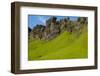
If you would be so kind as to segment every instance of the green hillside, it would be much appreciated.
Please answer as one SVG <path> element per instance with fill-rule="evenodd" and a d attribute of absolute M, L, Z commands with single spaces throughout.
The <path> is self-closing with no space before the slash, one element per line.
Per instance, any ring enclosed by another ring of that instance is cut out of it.
<path fill-rule="evenodd" d="M 71 59 L 76 58 L 74 59 L 79 58 L 87 58 L 88 54 L 88 50 L 87 52 L 88 47 L 87 44 L 88 46 L 87 38 L 88 40 L 87 30 L 85 27 L 80 35 L 74 34 L 76 33 L 71 34 L 66 31 L 60 34 L 60 35 L 53 39 L 48 41 L 36 39 L 32 40 L 29 40 L 28 45 L 29 45 L 28 48 L 28 60 L 45 60 L 60 59 Z"/>

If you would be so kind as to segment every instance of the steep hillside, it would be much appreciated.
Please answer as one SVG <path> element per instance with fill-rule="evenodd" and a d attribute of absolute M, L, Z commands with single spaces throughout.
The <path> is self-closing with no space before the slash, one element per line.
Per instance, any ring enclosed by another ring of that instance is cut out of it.
<path fill-rule="evenodd" d="M 31 60 L 45 60 L 60 59 L 71 59 L 76 58 L 74 59 L 79 58 L 87 58 L 87 54 L 88 50 L 87 52 L 88 46 L 87 48 L 88 41 L 87 43 L 88 39 L 87 41 L 88 38 L 86 26 L 82 31 L 83 32 L 79 35 L 78 35 L 74 33 L 71 34 L 66 31 L 65 31 L 55 38 L 49 41 L 36 39 L 35 40 L 31 40 L 29 41 L 28 54 L 28 59 Z"/>

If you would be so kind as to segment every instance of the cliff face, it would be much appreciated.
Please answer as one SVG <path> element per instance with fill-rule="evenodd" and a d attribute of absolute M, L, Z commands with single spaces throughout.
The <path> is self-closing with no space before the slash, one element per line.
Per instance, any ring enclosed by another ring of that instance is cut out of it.
<path fill-rule="evenodd" d="M 72 21 L 68 18 L 60 19 L 62 20 L 57 21 L 57 18 L 56 17 L 52 17 L 47 20 L 46 21 L 46 25 L 41 25 L 37 24 L 32 30 L 33 31 L 29 32 L 29 39 L 40 39 L 49 40 L 54 38 L 60 34 L 61 33 L 65 31 L 69 32 L 71 35 L 71 33 L 75 33 L 80 34 L 81 32 L 82 27 L 85 25 L 87 25 L 87 18 L 85 17 L 80 17 L 76 20 L 78 21 Z"/>

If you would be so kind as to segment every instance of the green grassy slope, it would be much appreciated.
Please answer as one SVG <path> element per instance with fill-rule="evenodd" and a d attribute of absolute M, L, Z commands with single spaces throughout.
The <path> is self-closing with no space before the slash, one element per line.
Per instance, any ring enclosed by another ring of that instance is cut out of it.
<path fill-rule="evenodd" d="M 37 40 L 31 40 L 29 41 L 28 54 L 28 59 L 31 60 L 45 60 L 60 59 L 66 59 L 81 58 L 87 58 L 87 48 L 88 50 L 87 43 L 87 38 L 88 40 L 87 35 L 88 37 L 87 33 L 86 28 L 85 28 L 80 36 L 76 36 L 75 34 L 70 34 L 67 32 L 66 31 L 61 34 L 52 40 L 48 41 L 39 40 L 35 39 Z"/>

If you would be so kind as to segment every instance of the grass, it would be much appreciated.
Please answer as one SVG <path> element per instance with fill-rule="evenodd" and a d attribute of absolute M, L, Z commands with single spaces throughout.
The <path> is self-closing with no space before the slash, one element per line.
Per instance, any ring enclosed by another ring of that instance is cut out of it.
<path fill-rule="evenodd" d="M 28 49 L 28 60 L 48 60 L 63 59 L 74 59 L 87 58 L 88 56 L 88 49 L 87 51 L 88 47 L 87 42 L 88 37 L 86 28 L 84 28 L 84 29 L 81 34 L 82 35 L 77 36 L 76 34 L 71 34 L 67 32 L 66 31 L 62 33 L 58 36 L 52 40 L 48 41 L 36 39 L 32 40 L 30 40 L 28 46 L 29 44 Z"/>

